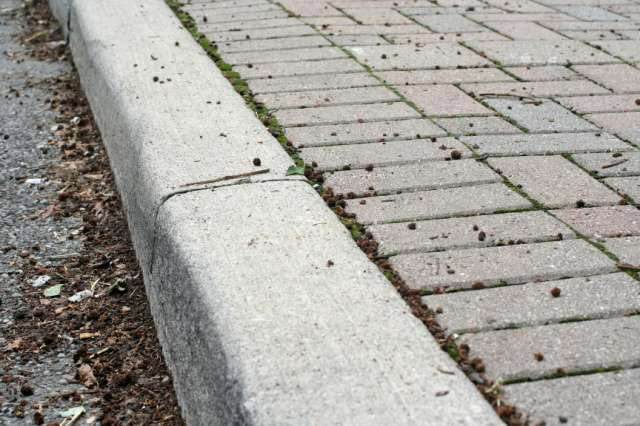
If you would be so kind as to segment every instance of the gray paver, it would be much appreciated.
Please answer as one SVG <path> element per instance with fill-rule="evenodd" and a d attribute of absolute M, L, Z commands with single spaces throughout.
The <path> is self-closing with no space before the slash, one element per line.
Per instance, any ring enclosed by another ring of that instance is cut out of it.
<path fill-rule="evenodd" d="M 559 103 L 573 111 L 583 114 L 587 113 L 614 112 L 640 111 L 640 104 L 636 103 L 640 96 L 636 94 L 630 95 L 619 95 L 587 96 L 563 97 L 555 98 Z"/>
<path fill-rule="evenodd" d="M 305 48 L 321 47 L 330 45 L 330 42 L 323 37 L 316 35 L 311 36 L 289 37 L 275 39 L 253 40 L 234 41 L 230 42 L 218 43 L 218 48 L 222 53 L 245 52 L 255 51 L 274 50 Z"/>
<path fill-rule="evenodd" d="M 494 21 L 487 23 L 487 26 L 509 37 L 514 40 L 533 40 L 537 41 L 542 40 L 566 40 L 566 38 L 557 33 L 543 27 L 533 22 L 507 22 Z"/>
<path fill-rule="evenodd" d="M 500 70 L 493 68 L 476 68 L 472 69 L 423 70 L 415 71 L 393 71 L 377 72 L 376 74 L 389 84 L 399 85 L 420 84 L 435 84 L 433 83 L 448 84 L 478 82 L 486 82 L 513 81 L 513 78 Z"/>
<path fill-rule="evenodd" d="M 461 89 L 480 97 L 486 94 L 493 96 L 497 94 L 514 95 L 520 95 L 540 97 L 583 95 L 590 94 L 609 94 L 609 90 L 603 88 L 587 80 L 572 80 L 568 81 L 523 82 L 503 83 L 488 83 L 466 84 L 460 85 Z"/>
<path fill-rule="evenodd" d="M 535 155 L 592 152 L 627 151 L 634 149 L 627 144 L 610 134 L 590 133 L 558 133 L 554 134 L 531 134 L 511 135 L 477 136 L 464 137 L 460 139 L 481 154 L 486 154 L 492 156 Z"/>
<path fill-rule="evenodd" d="M 387 37 L 394 42 L 393 43 L 398 45 L 405 44 L 411 44 L 417 47 L 428 47 L 428 45 L 432 43 L 451 42 L 464 42 L 474 40 L 489 40 L 493 41 L 500 40 L 509 40 L 508 38 L 492 31 L 485 31 L 483 32 L 468 32 L 446 33 L 419 34 L 399 35 L 391 35 Z"/>
<path fill-rule="evenodd" d="M 422 299 L 430 309 L 441 311 L 437 318 L 439 323 L 451 333 L 466 333 L 508 328 L 542 325 L 554 323 L 621 316 L 640 312 L 639 283 L 625 273 L 610 274 L 543 282 L 537 282 L 511 286 L 427 296 Z M 561 297 L 553 297 L 550 292 L 555 287 L 561 289 Z"/>
<path fill-rule="evenodd" d="M 228 53 L 223 56 L 226 62 L 232 65 L 249 64 L 256 64 L 269 63 L 278 64 L 284 62 L 297 62 L 311 60 L 326 60 L 340 58 L 345 58 L 348 56 L 344 52 L 334 47 L 319 47 L 317 48 L 309 48 L 282 50 L 277 50 L 253 52 L 248 52 Z"/>
<path fill-rule="evenodd" d="M 397 195 L 348 200 L 346 210 L 356 214 L 359 222 L 366 224 L 443 218 L 453 216 L 492 213 L 504 209 L 521 209 L 530 208 L 531 204 L 525 199 L 502 184 L 492 184 L 467 187 L 453 188 L 413 193 L 405 193 Z"/>
<path fill-rule="evenodd" d="M 640 316 L 628 317 L 549 325 L 512 330 L 491 331 L 473 335 L 465 335 L 460 339 L 471 346 L 471 356 L 479 356 L 483 359 L 488 376 L 509 381 L 528 378 L 538 378 L 553 374 L 560 368 L 568 372 L 578 372 L 606 368 L 631 366 L 640 363 L 640 353 L 637 348 L 640 331 Z M 534 358 L 534 353 L 542 353 L 545 359 L 540 362 Z M 518 349 L 509 351 L 509 357 L 504 356 L 504 347 Z"/>
<path fill-rule="evenodd" d="M 440 85 L 412 86 L 397 86 L 396 89 L 407 99 L 415 104 L 428 116 L 484 115 L 489 115 L 494 113 L 456 87 L 452 85 L 438 84 Z"/>
<path fill-rule="evenodd" d="M 332 59 L 313 61 L 291 62 L 265 63 L 251 64 L 235 66 L 233 71 L 237 71 L 245 79 L 255 78 L 291 76 L 300 75 L 323 74 L 330 74 L 362 71 L 362 66 L 351 60 L 347 58 L 343 59 Z"/>
<path fill-rule="evenodd" d="M 313 107 L 331 105 L 365 103 L 395 101 L 400 100 L 398 96 L 390 90 L 384 87 L 368 87 L 364 88 L 355 88 L 333 89 L 312 91 L 294 92 L 282 92 L 275 94 L 268 94 L 258 95 L 255 97 L 256 101 L 263 103 L 270 109 L 292 108 L 305 106 L 306 107 Z"/>
<path fill-rule="evenodd" d="M 522 133 L 522 131 L 505 120 L 499 117 L 490 116 L 488 117 L 464 117 L 442 118 L 435 118 L 434 121 L 452 134 L 457 135 L 495 134 L 507 134 Z"/>
<path fill-rule="evenodd" d="M 387 45 L 390 43 L 381 37 L 377 35 L 369 35 L 365 34 L 363 35 L 349 35 L 329 36 L 329 39 L 334 43 L 340 46 L 348 46 Z"/>
<path fill-rule="evenodd" d="M 597 127 L 578 116 L 561 106 L 549 100 L 539 100 L 533 101 L 529 99 L 517 100 L 519 99 L 485 99 L 485 102 L 502 114 L 514 120 L 522 126 L 533 132 L 557 132 L 598 130 Z"/>
<path fill-rule="evenodd" d="M 625 194 L 635 200 L 636 203 L 640 202 L 640 177 L 615 177 L 605 179 L 605 182 L 614 188 L 619 192 Z"/>
<path fill-rule="evenodd" d="M 254 79 L 248 81 L 249 86 L 254 94 L 296 91 L 323 89 L 333 89 L 354 87 L 375 86 L 380 85 L 380 82 L 367 73 L 361 72 L 351 73 L 325 74 L 287 77 Z"/>
<path fill-rule="evenodd" d="M 478 32 L 487 31 L 486 28 L 468 19 L 461 15 L 452 15 L 415 16 L 414 19 L 418 22 L 424 25 L 434 32 L 443 33 L 448 33 L 452 32 L 456 33 L 461 32 Z"/>
<path fill-rule="evenodd" d="M 640 210 L 632 206 L 606 206 L 602 207 L 573 209 L 554 210 L 550 212 L 559 219 L 568 224 L 578 232 L 584 235 L 597 237 L 615 237 L 631 235 L 640 235 Z"/>
<path fill-rule="evenodd" d="M 402 45 L 350 47 L 350 52 L 360 61 L 370 66 L 375 70 L 392 70 L 397 68 L 416 69 L 433 69 L 437 67 L 452 68 L 459 66 L 472 66 L 489 65 L 488 61 L 468 49 L 453 43 L 434 43 L 424 47 Z"/>
<path fill-rule="evenodd" d="M 540 156 L 488 159 L 490 164 L 501 171 L 503 175 L 516 185 L 521 185 L 522 189 L 530 196 L 548 207 L 554 207 L 575 206 L 578 201 L 594 206 L 618 203 L 620 199 L 618 195 L 561 156 Z"/>
<path fill-rule="evenodd" d="M 298 26 L 302 23 L 297 19 L 289 17 L 284 18 L 259 20 L 247 20 L 223 23 L 216 22 L 214 23 L 204 23 L 201 21 L 197 23 L 200 31 L 206 33 L 213 31 L 219 32 L 226 31 L 234 31 L 260 29 L 271 28 L 282 28 L 292 26 Z"/>
<path fill-rule="evenodd" d="M 299 155 L 308 165 L 315 161 L 317 165 L 316 170 L 338 170 L 349 165 L 352 169 L 363 168 L 370 164 L 377 166 L 386 166 L 436 160 L 444 160 L 451 157 L 451 151 L 456 150 L 465 158 L 471 156 L 471 152 L 461 143 L 453 138 L 400 140 L 386 142 L 377 142 L 373 143 L 304 148 L 300 150 Z"/>
<path fill-rule="evenodd" d="M 609 372 L 510 385 L 503 388 L 506 401 L 519 407 L 527 412 L 532 424 L 545 424 L 549 426 L 560 426 L 564 424 L 592 426 L 606 426 L 628 424 L 637 424 L 640 420 L 640 405 L 636 403 L 640 398 L 640 368 L 613 372 Z"/>
<path fill-rule="evenodd" d="M 397 139 L 418 139 L 429 136 L 445 136 L 445 132 L 427 119 L 411 119 L 413 120 L 384 121 L 308 127 L 290 128 L 285 130 L 288 140 L 298 147 L 305 146 L 316 146 L 333 145 L 349 143 L 379 142 Z"/>
<path fill-rule="evenodd" d="M 558 40 L 556 41 L 539 41 L 535 43 L 528 41 L 473 41 L 467 42 L 471 47 L 485 54 L 492 59 L 498 61 L 504 65 L 547 65 L 562 64 L 599 63 L 618 62 L 617 59 L 598 50 L 576 41 L 568 40 Z"/>
<path fill-rule="evenodd" d="M 373 225 L 367 228 L 379 243 L 378 252 L 384 255 L 413 252 L 429 252 L 465 248 L 513 244 L 514 242 L 525 243 L 548 241 L 556 240 L 560 238 L 569 239 L 575 237 L 573 231 L 559 221 L 540 211 L 524 212 L 443 219 L 415 222 L 415 229 L 409 229 L 406 223 L 400 223 Z M 481 231 L 485 233 L 485 237 L 480 241 L 479 235 Z"/>
<path fill-rule="evenodd" d="M 619 152 L 612 154 L 586 154 L 573 156 L 573 159 L 579 164 L 586 169 L 601 176 L 627 176 L 640 175 L 640 152 L 635 150 L 630 152 Z"/>
<path fill-rule="evenodd" d="M 419 289 L 436 289 L 442 287 L 451 289 L 470 288 L 475 282 L 481 282 L 486 286 L 494 286 L 500 284 L 518 284 L 538 280 L 548 280 L 608 273 L 616 270 L 614 263 L 606 256 L 585 241 L 579 240 L 562 241 L 483 248 L 475 248 L 444 252 L 409 254 L 399 255 L 391 258 L 391 262 L 410 288 Z"/>
<path fill-rule="evenodd" d="M 590 114 L 585 116 L 585 117 L 599 126 L 618 135 L 622 138 L 630 141 L 636 144 L 640 144 L 640 116 L 640 112 L 626 112 L 624 113 L 612 113 Z"/>
<path fill-rule="evenodd" d="M 356 105 L 340 106 L 333 106 L 310 108 L 283 110 L 276 111 L 274 114 L 282 126 L 291 126 L 321 124 L 333 124 L 363 121 L 373 121 L 389 119 L 406 119 L 420 117 L 417 112 L 406 104 L 401 102 L 396 102 L 392 103 L 383 103 Z"/>
<path fill-rule="evenodd" d="M 574 5 L 556 6 L 556 9 L 575 17 L 583 20 L 594 21 L 615 21 L 626 20 L 623 16 L 612 13 L 600 7 L 585 5 Z"/>
<path fill-rule="evenodd" d="M 640 70 L 627 64 L 610 64 L 608 65 L 582 65 L 574 66 L 573 69 L 608 88 L 618 93 L 631 92 L 636 92 L 640 91 Z"/>
<path fill-rule="evenodd" d="M 638 44 L 636 40 L 610 40 L 606 41 L 602 41 L 592 42 L 593 45 L 601 48 L 610 54 L 621 58 L 626 61 L 635 63 L 640 61 L 640 49 L 638 49 Z"/>
<path fill-rule="evenodd" d="M 633 265 L 640 267 L 640 237 L 636 236 L 630 236 L 632 237 L 627 237 L 607 239 L 605 242 L 606 247 L 619 258 L 621 262 Z"/>
<path fill-rule="evenodd" d="M 336 193 L 347 193 L 352 192 L 359 196 L 369 193 L 375 192 L 380 195 L 398 191 L 413 191 L 428 190 L 500 182 L 500 176 L 481 163 L 471 159 L 463 160 L 426 162 L 401 166 L 377 167 L 371 171 L 363 170 L 337 171 L 325 177 L 325 186 L 333 188 Z"/>
<path fill-rule="evenodd" d="M 205 32 L 204 34 L 208 39 L 217 43 L 222 43 L 232 41 L 269 39 L 274 38 L 274 39 L 286 37 L 308 35 L 313 35 L 317 34 L 312 28 L 300 25 L 300 26 L 281 27 L 264 29 L 248 29 L 240 31 L 219 31 Z"/>
<path fill-rule="evenodd" d="M 513 67 L 505 68 L 505 70 L 515 75 L 525 81 L 541 81 L 564 80 L 577 78 L 580 76 L 567 67 L 556 65 L 549 65 L 551 66 L 519 67 Z"/>

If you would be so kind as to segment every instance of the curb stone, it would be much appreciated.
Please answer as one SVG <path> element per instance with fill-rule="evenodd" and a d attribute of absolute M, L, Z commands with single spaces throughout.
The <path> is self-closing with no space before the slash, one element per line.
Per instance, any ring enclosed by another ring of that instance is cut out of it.
<path fill-rule="evenodd" d="M 285 424 L 440 424 L 501 425 L 495 412 L 420 323 L 385 278 L 354 243 L 345 228 L 306 181 L 284 176 L 292 161 L 162 1 L 122 0 L 50 0 L 51 8 L 61 22 L 68 22 L 70 44 L 78 72 L 105 142 L 144 277 L 156 326 L 186 422 L 193 425 L 230 424 L 280 425 Z M 254 157 L 270 172 L 244 179 L 228 179 L 215 185 L 183 186 L 189 183 L 255 171 Z"/>

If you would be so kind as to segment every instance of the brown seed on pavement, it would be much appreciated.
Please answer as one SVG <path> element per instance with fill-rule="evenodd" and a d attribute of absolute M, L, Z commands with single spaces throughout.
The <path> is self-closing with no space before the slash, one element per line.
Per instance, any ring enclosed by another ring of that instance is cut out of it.
<path fill-rule="evenodd" d="M 456 150 L 453 150 L 451 153 L 451 157 L 454 161 L 455 160 L 461 159 L 462 155 L 460 151 Z"/>
<path fill-rule="evenodd" d="M 369 172 L 373 171 L 374 167 L 373 164 L 368 164 L 365 168 L 365 170 Z"/>
<path fill-rule="evenodd" d="M 409 223 L 408 225 L 408 229 L 411 230 L 415 230 L 417 225 L 415 224 L 417 223 Z"/>
<path fill-rule="evenodd" d="M 256 166 L 260 166 L 261 164 L 261 160 L 258 158 L 254 158 L 253 161 L 253 165 Z"/>
<path fill-rule="evenodd" d="M 486 233 L 484 231 L 480 231 L 478 235 L 478 240 L 480 241 L 484 241 L 486 238 Z"/>
<path fill-rule="evenodd" d="M 29 384 L 26 383 L 21 386 L 20 391 L 23 396 L 29 396 L 33 395 L 34 391 L 32 386 Z"/>
<path fill-rule="evenodd" d="M 472 284 L 472 289 L 481 289 L 485 288 L 485 286 L 482 282 L 478 281 Z"/>
<path fill-rule="evenodd" d="M 552 296 L 556 298 L 560 296 L 561 294 L 561 289 L 557 288 L 559 287 L 553 287 L 550 292 Z"/>
<path fill-rule="evenodd" d="M 540 352 L 536 352 L 538 353 L 534 353 L 534 357 L 536 361 L 540 362 L 544 360 L 544 354 Z"/>
<path fill-rule="evenodd" d="M 640 106 L 640 98 L 638 99 L 636 99 L 635 102 L 636 105 Z"/>
<path fill-rule="evenodd" d="M 581 208 L 585 207 L 586 203 L 582 200 L 578 200 L 576 203 L 576 207 Z"/>
<path fill-rule="evenodd" d="M 335 263 L 331 260 L 328 260 L 327 263 L 327 267 L 332 267 L 334 264 Z"/>

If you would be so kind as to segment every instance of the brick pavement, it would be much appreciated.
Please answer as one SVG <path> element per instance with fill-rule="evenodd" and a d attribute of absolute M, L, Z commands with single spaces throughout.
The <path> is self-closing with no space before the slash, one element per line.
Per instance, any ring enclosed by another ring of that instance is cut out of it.
<path fill-rule="evenodd" d="M 344 208 L 371 232 L 397 272 L 411 288 L 424 290 L 423 302 L 438 313 L 440 324 L 470 346 L 472 356 L 482 358 L 489 378 L 503 382 L 504 399 L 515 404 L 535 424 L 640 424 L 640 368 L 640 284 L 634 269 L 640 262 L 640 0 L 293 0 L 193 0 L 185 8 L 256 95 L 256 99 L 271 110 L 306 163 L 325 173 L 325 183 L 339 193 L 353 193 Z M 554 288 L 560 289 L 559 298 L 550 294 Z"/>

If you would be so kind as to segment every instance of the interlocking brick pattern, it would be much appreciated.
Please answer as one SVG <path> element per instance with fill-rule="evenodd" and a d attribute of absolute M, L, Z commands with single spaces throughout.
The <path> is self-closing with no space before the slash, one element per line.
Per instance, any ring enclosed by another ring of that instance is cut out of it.
<path fill-rule="evenodd" d="M 471 346 L 471 354 L 483 359 L 490 378 L 504 381 L 504 395 L 530 417 L 531 424 L 640 424 L 638 375 L 640 336 L 640 284 L 633 268 L 640 266 L 640 31 L 640 0 L 268 0 L 193 0 L 185 8 L 257 96 L 285 128 L 285 134 L 306 163 L 325 173 L 326 186 L 357 198 L 347 200 L 345 209 L 368 227 L 398 273 L 410 287 L 425 290 L 424 304 L 440 313 L 441 324 Z M 574 377 L 558 377 L 570 373 L 582 373 Z M 621 367 L 622 373 L 604 373 Z"/>

